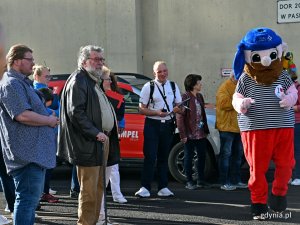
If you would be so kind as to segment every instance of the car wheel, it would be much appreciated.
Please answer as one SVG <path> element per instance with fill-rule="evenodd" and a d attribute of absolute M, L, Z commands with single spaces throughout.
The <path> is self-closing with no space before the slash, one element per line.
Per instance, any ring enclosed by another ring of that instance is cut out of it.
<path fill-rule="evenodd" d="M 168 162 L 169 170 L 174 179 L 181 183 L 185 183 L 186 182 L 186 178 L 184 170 L 184 143 L 180 142 L 173 146 L 169 155 Z M 206 156 L 205 169 L 204 174 L 205 172 L 205 178 L 208 180 L 215 177 L 217 172 L 216 163 L 216 162 L 212 148 L 209 143 L 209 145 L 208 150 Z M 193 163 L 193 180 L 197 180 L 197 155 L 196 151 L 194 156 Z"/>

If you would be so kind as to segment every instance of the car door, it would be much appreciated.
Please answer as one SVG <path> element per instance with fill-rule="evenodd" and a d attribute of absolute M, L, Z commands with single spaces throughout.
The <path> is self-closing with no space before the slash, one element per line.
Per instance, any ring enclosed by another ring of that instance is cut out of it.
<path fill-rule="evenodd" d="M 121 89 L 124 95 L 125 103 L 125 129 L 122 134 L 119 135 L 120 139 L 121 159 L 143 159 L 143 142 L 144 138 L 143 134 L 144 124 L 145 117 L 139 113 L 139 108 L 138 110 L 139 102 L 139 95 L 136 90 L 135 92 L 129 84 L 118 83 L 118 85 Z"/>

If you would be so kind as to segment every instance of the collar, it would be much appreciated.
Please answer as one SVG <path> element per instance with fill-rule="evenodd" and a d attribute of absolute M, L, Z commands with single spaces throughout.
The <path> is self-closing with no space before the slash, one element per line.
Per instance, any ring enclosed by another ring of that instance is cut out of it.
<path fill-rule="evenodd" d="M 34 80 L 33 83 L 33 85 L 34 89 L 47 88 L 47 85 L 42 83 L 40 83 Z"/>
<path fill-rule="evenodd" d="M 8 70 L 7 73 L 8 76 L 16 78 L 16 79 L 24 81 L 24 82 L 30 86 L 33 86 L 33 81 L 31 80 L 25 75 L 11 68 L 11 69 Z"/>
<path fill-rule="evenodd" d="M 165 83 L 161 83 L 156 77 L 154 80 L 158 85 L 163 86 L 161 85 L 166 85 L 168 81 L 167 79 Z"/>

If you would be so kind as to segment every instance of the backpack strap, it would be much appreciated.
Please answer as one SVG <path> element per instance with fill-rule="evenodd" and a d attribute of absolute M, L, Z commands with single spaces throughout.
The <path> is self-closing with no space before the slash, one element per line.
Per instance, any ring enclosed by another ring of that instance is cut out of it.
<path fill-rule="evenodd" d="M 151 79 L 150 84 L 150 89 L 149 100 L 147 104 L 147 108 L 149 105 L 149 104 L 153 102 L 153 96 L 155 84 L 153 79 L 152 81 Z M 171 86 L 174 97 L 173 106 L 176 98 L 176 86 L 174 81 L 170 81 Z"/>
<path fill-rule="evenodd" d="M 171 86 L 173 93 L 174 97 L 174 101 L 175 103 L 176 93 L 176 89 L 175 82 L 174 81 L 170 81 Z"/>
<path fill-rule="evenodd" d="M 149 105 L 149 104 L 153 102 L 153 98 L 154 88 L 154 80 L 151 80 L 150 83 L 150 89 L 149 100 L 147 104 L 147 108 Z"/>

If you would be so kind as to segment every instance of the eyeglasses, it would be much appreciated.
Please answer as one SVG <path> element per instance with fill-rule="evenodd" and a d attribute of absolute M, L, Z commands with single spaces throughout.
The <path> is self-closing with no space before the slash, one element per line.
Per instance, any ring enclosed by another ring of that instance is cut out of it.
<path fill-rule="evenodd" d="M 111 82 L 112 81 L 111 78 L 104 78 L 101 80 L 105 81 L 104 80 Z"/>
<path fill-rule="evenodd" d="M 44 77 L 48 80 L 51 80 L 52 75 L 51 77 L 51 75 L 47 75 Z"/>
<path fill-rule="evenodd" d="M 34 58 L 21 58 L 26 60 L 28 61 L 33 62 L 34 62 Z"/>
<path fill-rule="evenodd" d="M 96 62 L 104 62 L 105 60 L 105 58 L 99 58 L 95 57 L 97 58 L 87 58 L 90 59 Z"/>

